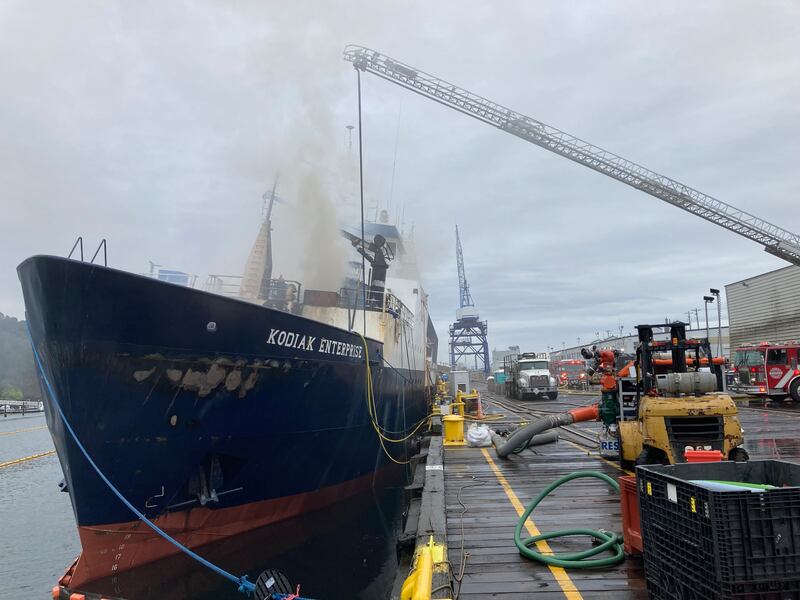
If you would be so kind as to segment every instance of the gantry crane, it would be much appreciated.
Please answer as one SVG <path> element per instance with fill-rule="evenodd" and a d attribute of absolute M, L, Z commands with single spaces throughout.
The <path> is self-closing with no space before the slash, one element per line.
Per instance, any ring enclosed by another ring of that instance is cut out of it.
<path fill-rule="evenodd" d="M 460 308 L 469 307 L 473 307 L 474 303 L 471 296 L 468 283 L 466 279 L 463 254 L 458 228 L 457 224 L 455 228 L 456 236 L 456 252 L 458 276 L 460 299 Z"/>
<path fill-rule="evenodd" d="M 478 311 L 472 299 L 465 273 L 463 254 L 458 228 L 456 224 L 456 252 L 459 287 L 459 307 L 456 320 L 450 327 L 450 350 L 451 368 L 455 370 L 460 359 L 467 357 L 475 357 L 475 367 L 480 362 L 481 369 L 488 375 L 491 367 L 489 356 L 487 336 L 488 329 L 487 322 L 480 320 Z"/>
<path fill-rule="evenodd" d="M 352 45 L 345 48 L 344 59 L 353 63 L 356 69 L 374 74 L 442 104 L 620 181 L 749 239 L 763 245 L 765 251 L 796 265 L 800 265 L 800 236 L 714 198 L 686 185 L 555 128 L 367 48 Z"/>

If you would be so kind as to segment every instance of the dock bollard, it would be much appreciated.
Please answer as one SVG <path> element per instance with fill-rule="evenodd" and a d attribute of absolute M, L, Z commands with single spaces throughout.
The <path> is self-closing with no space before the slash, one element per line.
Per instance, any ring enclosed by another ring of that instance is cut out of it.
<path fill-rule="evenodd" d="M 444 428 L 444 446 L 463 446 L 467 444 L 464 438 L 464 417 L 461 415 L 452 414 L 454 415 L 446 415 L 442 417 Z"/>
<path fill-rule="evenodd" d="M 453 401 L 450 406 L 452 414 L 456 415 L 457 414 L 464 418 L 465 414 L 465 402 L 462 396 L 462 392 L 459 390 L 457 393 L 454 403 Z"/>

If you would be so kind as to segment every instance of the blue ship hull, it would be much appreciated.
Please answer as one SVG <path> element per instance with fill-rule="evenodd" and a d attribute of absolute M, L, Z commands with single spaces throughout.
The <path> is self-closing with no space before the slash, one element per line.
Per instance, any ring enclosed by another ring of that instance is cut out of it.
<path fill-rule="evenodd" d="M 356 334 L 288 313 L 83 262 L 51 257 L 32 257 L 18 266 L 32 338 L 65 416 L 97 465 L 132 504 L 191 547 L 321 508 L 374 485 L 376 476 L 393 463 L 381 447 L 367 409 L 364 341 Z M 43 392 L 48 423 L 65 476 L 84 550 L 70 574 L 74 586 L 155 560 L 175 551 L 134 518 L 91 468 L 67 432 L 50 397 Z M 380 341 L 366 340 L 380 424 L 387 430 L 400 431 L 426 417 L 424 374 L 385 367 Z M 400 460 L 405 459 L 410 444 L 387 444 L 387 451 Z"/>

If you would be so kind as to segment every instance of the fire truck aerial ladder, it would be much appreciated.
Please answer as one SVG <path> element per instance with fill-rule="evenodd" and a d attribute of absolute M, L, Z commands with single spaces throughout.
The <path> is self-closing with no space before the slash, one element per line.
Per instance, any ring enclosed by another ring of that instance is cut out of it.
<path fill-rule="evenodd" d="M 344 58 L 353 64 L 356 69 L 374 74 L 442 104 L 620 181 L 762 245 L 765 251 L 796 265 L 800 265 L 800 236 L 705 194 L 697 190 L 532 118 L 517 112 L 365 47 L 350 45 L 344 49 Z"/>

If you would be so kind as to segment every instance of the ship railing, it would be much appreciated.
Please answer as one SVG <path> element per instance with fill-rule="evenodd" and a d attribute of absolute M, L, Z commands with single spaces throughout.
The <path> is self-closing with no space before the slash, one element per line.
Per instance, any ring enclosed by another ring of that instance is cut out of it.
<path fill-rule="evenodd" d="M 406 323 L 410 324 L 413 319 L 413 314 L 403 302 L 389 290 L 387 290 L 384 296 L 384 311 L 397 316 L 401 320 Z"/>
<path fill-rule="evenodd" d="M 138 273 L 138 275 L 190 288 L 196 289 L 199 276 L 177 271 L 168 270 L 152 271 Z"/>
<path fill-rule="evenodd" d="M 386 313 L 407 323 L 411 323 L 413 319 L 413 314 L 403 302 L 388 289 L 377 293 L 374 290 L 366 289 L 366 311 L 372 311 Z M 338 306 L 350 309 L 363 310 L 365 306 L 364 299 L 364 290 L 360 288 L 340 288 L 338 295 Z"/>
<path fill-rule="evenodd" d="M 84 254 L 83 237 L 79 236 L 73 245 L 69 253 L 67 258 L 71 259 L 74 254 L 78 249 L 81 263 L 85 261 Z M 92 258 L 89 262 L 94 264 L 101 250 L 103 251 L 103 266 L 107 266 L 107 243 L 104 237 L 99 244 Z"/>
<path fill-rule="evenodd" d="M 243 277 L 235 275 L 209 274 L 206 280 L 204 287 L 205 291 L 229 297 L 240 297 L 241 286 Z"/>

